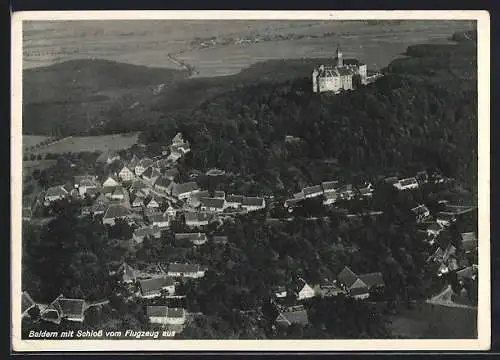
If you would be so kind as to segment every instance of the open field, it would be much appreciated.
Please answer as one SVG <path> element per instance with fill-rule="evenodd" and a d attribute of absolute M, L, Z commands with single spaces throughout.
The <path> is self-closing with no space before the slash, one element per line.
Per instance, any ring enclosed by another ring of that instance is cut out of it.
<path fill-rule="evenodd" d="M 442 339 L 447 338 L 468 339 L 477 338 L 477 310 L 465 308 L 450 307 L 425 303 L 416 305 L 413 310 L 408 310 L 393 319 L 392 328 L 393 335 L 405 338 L 413 338 Z"/>
<path fill-rule="evenodd" d="M 471 22 L 461 21 L 429 21 L 425 20 L 392 22 L 380 22 L 368 23 L 364 21 L 250 21 L 236 20 L 216 21 L 196 20 L 186 21 L 166 20 L 138 21 L 79 21 L 67 22 L 31 21 L 26 24 L 23 39 L 23 68 L 29 68 L 48 65 L 66 60 L 99 58 L 132 64 L 175 69 L 182 69 L 178 62 L 172 60 L 171 56 L 195 67 L 196 76 L 213 76 L 233 74 L 254 63 L 272 59 L 332 57 L 338 41 L 342 47 L 346 57 L 357 57 L 366 62 L 370 67 L 381 68 L 405 50 L 408 45 L 426 42 L 446 42 L 453 32 L 472 28 Z"/>
<path fill-rule="evenodd" d="M 96 151 L 119 150 L 128 148 L 137 143 L 139 133 L 130 133 L 128 134 L 118 134 L 97 136 L 77 137 L 69 137 L 62 140 L 47 147 L 36 150 L 32 153 L 37 154 L 44 154 L 51 153 L 55 154 L 59 153 L 76 152 L 92 152 Z"/>

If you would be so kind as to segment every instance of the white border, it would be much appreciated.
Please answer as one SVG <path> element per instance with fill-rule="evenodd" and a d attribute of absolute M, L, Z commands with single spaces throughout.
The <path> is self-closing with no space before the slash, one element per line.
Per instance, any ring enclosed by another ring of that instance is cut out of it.
<path fill-rule="evenodd" d="M 12 278 L 11 282 L 12 350 L 17 351 L 133 351 L 141 350 L 166 351 L 341 351 L 447 350 L 451 351 L 468 350 L 487 350 L 490 346 L 491 329 L 490 320 L 490 232 L 489 225 L 490 147 L 489 143 L 490 65 L 490 20 L 488 11 L 57 11 L 15 12 L 12 18 L 12 67 L 11 78 L 12 100 L 11 141 L 11 219 L 12 237 L 11 242 Z M 280 340 L 87 340 L 83 341 L 63 340 L 21 340 L 20 301 L 21 287 L 21 216 L 22 180 L 21 172 L 22 156 L 22 20 L 157 20 L 163 19 L 244 20 L 381 20 L 385 19 L 424 20 L 477 20 L 478 42 L 478 115 L 479 173 L 478 179 L 479 197 L 479 279 L 478 340 Z"/>

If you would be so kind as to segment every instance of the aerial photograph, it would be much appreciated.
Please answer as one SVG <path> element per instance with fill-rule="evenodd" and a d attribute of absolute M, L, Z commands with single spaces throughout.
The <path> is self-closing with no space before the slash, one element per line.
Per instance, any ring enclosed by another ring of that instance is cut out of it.
<path fill-rule="evenodd" d="M 421 339 L 478 339 L 478 103 L 477 22 L 469 20 L 163 20 L 24 20 L 22 26 L 22 208 L 21 313 L 12 315 L 20 321 L 22 340 L 140 340 Z"/>

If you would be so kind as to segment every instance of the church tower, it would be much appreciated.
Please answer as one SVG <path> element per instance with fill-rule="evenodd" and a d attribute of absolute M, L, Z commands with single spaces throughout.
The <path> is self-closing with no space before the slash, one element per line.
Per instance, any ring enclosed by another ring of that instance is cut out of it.
<path fill-rule="evenodd" d="M 336 58 L 337 62 L 336 66 L 339 67 L 343 67 L 343 60 L 342 53 L 338 44 L 337 43 Z"/>

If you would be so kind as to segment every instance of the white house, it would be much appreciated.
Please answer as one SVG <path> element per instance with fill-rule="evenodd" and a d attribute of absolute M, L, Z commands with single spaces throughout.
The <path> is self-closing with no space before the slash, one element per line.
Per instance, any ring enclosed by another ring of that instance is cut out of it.
<path fill-rule="evenodd" d="M 323 205 L 329 205 L 334 204 L 337 200 L 338 196 L 336 192 L 337 191 L 328 191 L 330 192 L 325 192 L 323 196 L 324 196 Z"/>
<path fill-rule="evenodd" d="M 307 187 L 302 190 L 303 195 L 304 193 L 305 198 L 313 198 L 319 196 L 323 194 L 323 190 L 321 186 L 322 185 L 316 185 L 308 187 Z"/>
<path fill-rule="evenodd" d="M 205 270 L 198 264 L 190 264 L 174 263 L 170 263 L 168 266 L 167 275 L 173 277 L 196 278 L 202 278 L 205 274 Z"/>
<path fill-rule="evenodd" d="M 407 178 L 399 180 L 393 184 L 394 187 L 399 190 L 411 190 L 419 188 L 419 186 L 418 182 L 415 177 L 409 177 L 411 178 Z"/>
<path fill-rule="evenodd" d="M 264 209 L 266 205 L 265 200 L 264 198 L 256 197 L 244 197 L 242 202 L 241 205 L 245 210 L 250 211 L 255 211 L 259 210 Z"/>
<path fill-rule="evenodd" d="M 105 187 L 115 187 L 120 185 L 120 182 L 118 180 L 111 176 L 108 176 L 106 180 L 103 182 L 102 186 Z"/>
<path fill-rule="evenodd" d="M 163 325 L 183 325 L 186 320 L 186 313 L 185 309 L 181 308 L 169 308 L 166 306 L 147 306 L 147 315 L 149 319 L 150 323 L 154 324 Z"/>
<path fill-rule="evenodd" d="M 167 295 L 171 295 L 175 294 L 175 284 L 172 278 L 163 276 L 159 277 L 154 277 L 149 279 L 145 279 L 139 280 L 139 284 L 140 292 L 142 298 L 153 298 L 161 296 L 163 293 Z"/>
<path fill-rule="evenodd" d="M 302 300 L 314 297 L 315 296 L 315 292 L 313 288 L 305 282 L 302 278 L 298 278 L 295 284 L 295 290 L 297 294 L 297 298 L 298 300 Z"/>
<path fill-rule="evenodd" d="M 125 166 L 118 172 L 118 176 L 122 181 L 127 182 L 132 181 L 135 179 L 135 175 L 133 171 L 127 166 Z"/>
<path fill-rule="evenodd" d="M 168 216 L 167 216 L 163 213 L 154 213 L 148 217 L 148 219 L 154 227 L 155 226 L 156 226 L 162 229 L 166 228 L 170 226 L 170 222 Z"/>

